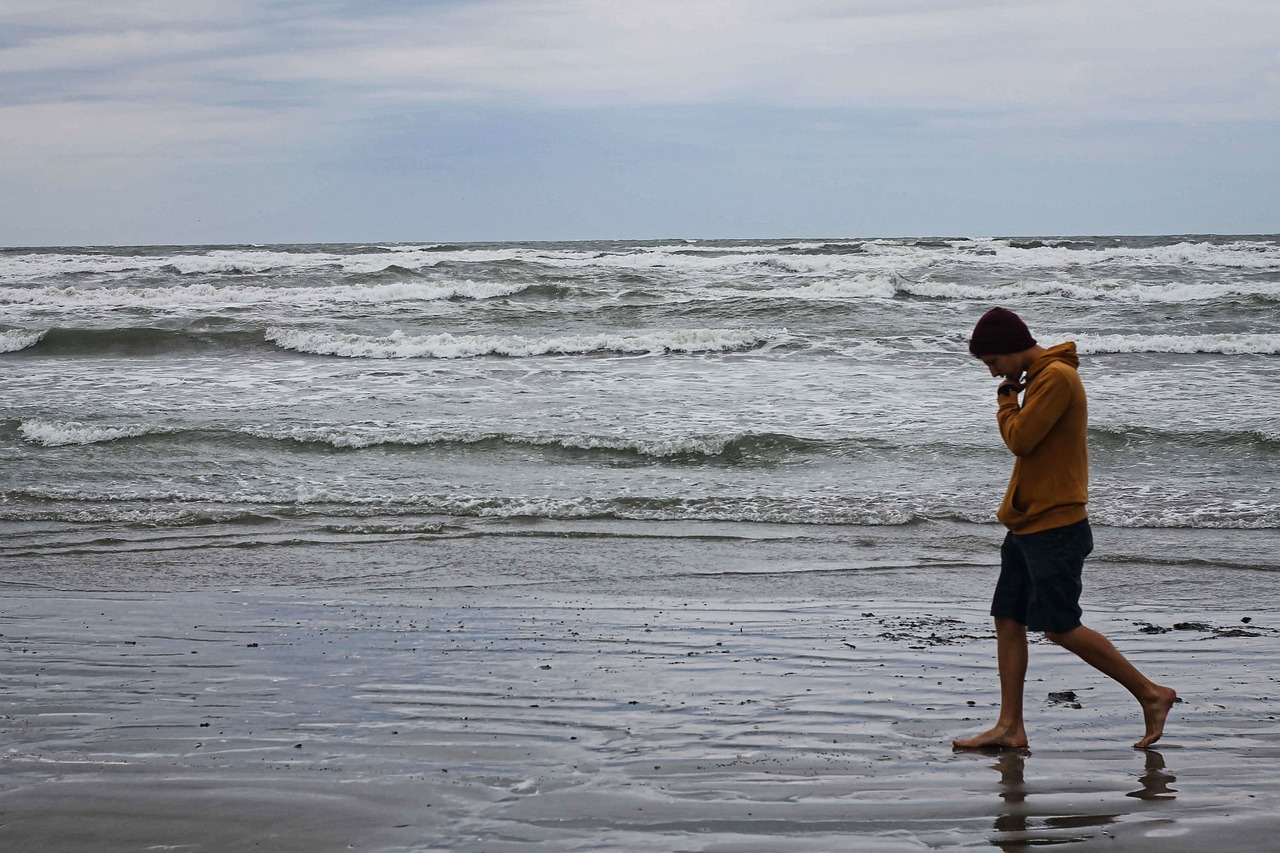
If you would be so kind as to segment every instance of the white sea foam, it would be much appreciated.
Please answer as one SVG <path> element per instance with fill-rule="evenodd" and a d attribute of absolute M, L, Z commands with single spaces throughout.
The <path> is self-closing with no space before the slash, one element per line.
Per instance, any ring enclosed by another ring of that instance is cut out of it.
<path fill-rule="evenodd" d="M 1171 284 L 1151 284 L 1102 278 L 1091 280 L 1089 284 L 1052 280 L 1037 280 L 1000 285 L 975 286 L 923 278 L 917 280 L 891 273 L 886 275 L 862 274 L 851 277 L 821 280 L 802 287 L 783 287 L 763 293 L 769 297 L 823 300 L 837 300 L 910 296 L 933 299 L 1014 301 L 1028 297 L 1059 298 L 1076 301 L 1097 301 L 1137 304 L 1187 303 L 1201 301 L 1218 301 L 1248 297 L 1280 301 L 1280 288 L 1268 282 Z"/>
<path fill-rule="evenodd" d="M 526 284 L 465 281 L 448 283 L 400 282 L 365 285 L 342 285 L 319 287 L 269 287 L 246 285 L 216 285 L 205 283 L 182 286 L 147 288 L 126 287 L 80 288 L 74 286 L 29 288 L 0 287 L 0 305 L 22 305 L 46 309 L 87 307 L 113 309 L 204 310 L 247 306 L 288 304 L 305 307 L 340 306 L 344 304 L 385 304 L 401 302 L 436 301 L 459 298 L 486 299 L 514 294 L 524 289 Z"/>
<path fill-rule="evenodd" d="M 1215 268 L 1255 270 L 1280 269 L 1280 247 L 1271 243 L 1240 240 L 1222 244 L 1187 241 L 1165 246 L 1139 247 L 1111 247 L 1085 250 L 1047 246 L 1042 248 L 1020 249 L 996 242 L 997 258 L 1002 262 L 1027 264 L 1037 266 L 1080 266 L 1119 262 L 1128 267 L 1161 266 Z"/>
<path fill-rule="evenodd" d="M 1111 506 L 1098 502 L 1091 502 L 1090 516 L 1096 524 L 1121 528 L 1189 528 L 1212 529 L 1274 529 L 1280 522 L 1280 512 L 1276 506 L 1254 501 L 1243 501 L 1230 506 L 1207 506 L 1189 507 L 1180 505 L 1171 507 L 1151 506 L 1149 502 L 1138 504 L 1120 504 Z"/>
<path fill-rule="evenodd" d="M 34 345 L 45 337 L 46 331 L 36 330 L 13 329 L 0 331 L 0 353 L 16 352 Z"/>
<path fill-rule="evenodd" d="M 466 517 L 611 518 L 662 521 L 718 521 L 787 524 L 903 525 L 921 519 L 953 519 L 977 523 L 991 523 L 991 506 L 971 506 L 959 495 L 939 494 L 924 503 L 912 496 L 887 493 L 872 500 L 832 501 L 819 496 L 634 497 L 617 499 L 594 497 L 556 497 L 548 495 L 499 496 L 490 494 L 442 493 L 355 493 L 334 483 L 278 483 L 256 490 L 155 489 L 128 484 L 102 489 L 29 487 L 7 492 L 8 496 L 50 501 L 74 500 L 75 508 L 61 508 L 49 517 L 76 522 L 180 523 L 241 515 L 245 506 L 287 507 L 290 514 L 331 513 L 331 504 L 341 504 L 346 514 L 360 514 L 366 508 L 382 514 L 409 507 L 414 512 Z M 1196 504 L 1135 501 L 1118 496 L 1096 500 L 1090 513 L 1098 525 L 1127 528 L 1275 529 L 1280 522 L 1280 506 L 1261 499 Z M 422 532 L 415 524 L 410 532 Z"/>
<path fill-rule="evenodd" d="M 0 287 L 0 308 L 133 310 L 139 308 L 180 313 L 273 304 L 311 309 L 334 305 L 378 305 L 454 299 L 485 299 L 515 294 L 555 269 L 592 274 L 631 272 L 660 286 L 664 297 L 674 301 L 691 297 L 717 299 L 747 295 L 805 299 L 914 298 L 1005 301 L 1036 297 L 1161 304 L 1248 298 L 1280 302 L 1280 287 L 1250 274 L 1280 269 L 1280 248 L 1269 241 L 1239 240 L 1224 244 L 1189 241 L 1169 246 L 1074 249 L 1057 247 L 1015 248 L 1007 240 L 980 239 L 923 245 L 887 240 L 860 241 L 861 253 L 814 253 L 823 243 L 729 245 L 712 244 L 454 247 L 398 246 L 393 251 L 369 253 L 235 249 L 149 255 L 39 254 L 0 256 L 0 281 L 17 285 Z M 419 280 L 352 283 L 343 277 L 385 271 L 390 265 L 416 272 L 446 263 L 461 265 L 513 261 L 535 272 L 529 280 L 493 282 L 478 270 L 474 280 L 433 281 Z M 198 283 L 138 288 L 136 280 L 178 275 Z M 284 286 L 300 278 L 317 282 L 315 286 Z M 75 285 L 51 284 L 69 275 L 78 276 Z M 1181 280 L 1188 269 L 1199 281 Z"/>
<path fill-rule="evenodd" d="M 445 250 L 430 246 L 400 246 L 390 252 L 350 254 L 345 253 L 217 250 L 201 255 L 184 255 L 166 259 L 165 265 L 183 274 L 232 273 L 298 273 L 328 271 L 346 274 L 366 274 L 384 271 L 391 263 L 400 268 L 415 271 L 432 268 L 443 263 L 489 263 L 507 261 L 523 261 L 588 260 L 599 255 L 596 251 L 578 250 L 556 251 L 517 246 L 494 248 L 461 248 Z"/>
<path fill-rule="evenodd" d="M 146 425 L 110 426 L 92 425 L 74 421 L 47 421 L 39 419 L 31 419 L 20 422 L 19 431 L 24 440 L 48 447 L 91 444 L 112 441 L 124 438 L 136 437 L 157 431 L 155 427 Z"/>
<path fill-rule="evenodd" d="M 1031 282 L 998 286 L 973 286 L 929 279 L 913 280 L 902 275 L 891 273 L 886 275 L 862 274 L 851 277 L 820 280 L 802 287 L 781 288 L 767 294 L 776 297 L 807 299 L 828 299 L 893 298 L 903 296 L 914 296 L 935 299 L 978 300 L 1002 299 L 1011 300 L 1028 296 L 1061 296 L 1071 298 L 1097 298 L 1105 295 L 1105 288 L 1083 286 L 1058 282 Z"/>
<path fill-rule="evenodd" d="M 1280 334 L 1206 334 L 1185 336 L 1173 335 L 1084 335 L 1077 337 L 1076 342 L 1081 353 L 1215 353 L 1231 355 L 1280 355 Z"/>
<path fill-rule="evenodd" d="M 1072 248 L 1066 245 L 1072 241 L 1056 238 L 1046 238 L 1045 245 L 1030 248 L 1016 240 L 976 238 L 937 246 L 911 245 L 896 241 L 867 241 L 862 247 L 868 254 L 904 258 L 919 257 L 933 263 L 957 258 L 967 265 L 1032 269 L 1093 269 L 1119 264 L 1128 270 L 1149 268 L 1186 267 L 1250 270 L 1280 269 L 1280 246 L 1271 241 L 1237 240 L 1224 243 L 1215 243 L 1190 240 L 1168 245 L 1142 247 L 1134 246 L 1104 246 L 1093 248 Z"/>
<path fill-rule="evenodd" d="M 412 336 L 398 331 L 386 336 L 328 333 L 272 328 L 266 332 L 266 339 L 286 349 L 315 354 L 359 358 L 465 358 L 488 355 L 516 357 L 546 355 L 604 353 L 636 354 L 669 352 L 702 353 L 735 351 L 780 342 L 788 336 L 786 330 L 703 329 L 658 331 L 635 335 L 615 335 L 605 334 L 570 336 L 537 340 L 516 336 L 455 335 L 447 334 Z"/>
<path fill-rule="evenodd" d="M 448 429 L 426 424 L 363 423 L 349 425 L 244 427 L 239 432 L 261 438 L 323 443 L 334 447 L 355 449 L 384 445 L 421 446 L 447 444 L 478 444 L 491 441 L 534 447 L 562 448 L 568 450 L 608 450 L 630 452 L 656 458 L 666 458 L 689 455 L 715 457 L 735 443 L 751 437 L 751 433 L 737 433 L 729 435 L 697 435 L 662 438 L 638 438 L 623 436 L 555 434 L 542 433 L 516 434 L 497 431 Z"/>
<path fill-rule="evenodd" d="M 861 274 L 882 275 L 894 272 L 914 279 L 945 278 L 953 268 L 982 272 L 1004 278 L 1049 281 L 1066 276 L 1091 281 L 1122 276 L 1136 287 L 1161 287 L 1170 277 L 1170 270 L 1194 270 L 1201 276 L 1235 276 L 1254 272 L 1280 270 L 1280 247 L 1267 242 L 1239 241 L 1223 245 L 1187 242 L 1171 246 L 1076 249 L 1048 246 L 1032 249 L 1016 248 L 1000 240 L 975 240 L 951 245 L 919 246 L 893 241 L 868 241 L 861 244 L 861 253 L 809 253 L 797 246 L 781 248 L 777 254 L 762 259 L 797 275 L 839 278 Z M 717 262 L 726 266 L 734 262 L 733 257 L 718 257 Z M 1274 284 L 1261 283 L 1261 289 L 1275 292 Z"/>
<path fill-rule="evenodd" d="M 228 250 L 211 250 L 203 253 L 149 254 L 116 254 L 108 252 L 61 253 L 38 253 L 0 257 L 0 280 L 31 282 L 55 276 L 92 274 L 108 279 L 163 272 L 198 273 L 307 272 L 342 263 L 342 256 L 328 253 L 295 253 L 264 250 Z"/>
<path fill-rule="evenodd" d="M 325 271 L 353 273 L 377 272 L 393 262 L 402 267 L 423 268 L 438 264 L 446 255 L 419 250 L 394 254 L 348 254 L 322 251 L 296 252 L 262 249 L 215 249 L 197 253 L 183 252 L 172 254 L 46 253 L 0 257 L 0 280 L 35 281 L 57 275 L 96 274 L 108 279 L 141 274 L 174 273 L 181 275 L 240 274 L 305 274 Z"/>
<path fill-rule="evenodd" d="M 890 276 L 859 275 L 851 278 L 819 281 L 803 287 L 783 289 L 769 293 L 770 296 L 820 300 L 830 299 L 893 298 L 899 294 L 900 279 Z"/>
<path fill-rule="evenodd" d="M 371 253 L 273 248 L 212 249 L 201 252 L 118 254 L 107 252 L 13 254 L 0 257 L 0 281 L 36 282 L 53 276 L 95 274 L 105 279 L 166 272 L 187 275 L 247 274 L 252 275 L 360 274 L 381 271 L 391 263 L 414 271 L 446 263 L 484 263 L 515 261 L 566 267 L 589 266 L 707 270 L 742 264 L 777 263 L 800 273 L 845 274 L 909 269 L 921 272 L 935 265 L 959 262 L 971 266 L 1034 270 L 1081 270 L 1119 264 L 1128 270 L 1175 267 L 1250 271 L 1280 269 L 1280 247 L 1271 241 L 1243 239 L 1222 243 L 1187 241 L 1165 246 L 1069 248 L 1053 237 L 1036 248 L 1017 247 L 1007 240 L 977 238 L 916 245 L 916 241 L 885 240 L 813 241 L 785 244 L 692 244 L 683 242 L 656 246 L 627 245 L 444 247 L 424 244 L 383 247 L 388 251 Z M 823 246 L 847 243 L 858 243 L 860 253 L 814 253 Z"/>
<path fill-rule="evenodd" d="M 266 249 L 215 249 L 197 253 L 152 254 L 72 253 L 40 253 L 0 256 L 0 281 L 28 283 L 65 275 L 95 275 L 106 281 L 126 279 L 140 275 L 176 274 L 186 276 L 247 275 L 270 276 L 330 274 L 366 274 L 380 272 L 392 264 L 413 271 L 428 269 L 444 263 L 464 264 L 515 261 L 570 266 L 587 264 L 603 255 L 600 250 L 585 247 L 557 249 L 518 246 L 443 250 L 427 245 L 390 247 L 386 252 L 349 254 L 338 251 L 290 251 Z M 617 256 L 655 252 L 647 248 L 619 247 Z"/>

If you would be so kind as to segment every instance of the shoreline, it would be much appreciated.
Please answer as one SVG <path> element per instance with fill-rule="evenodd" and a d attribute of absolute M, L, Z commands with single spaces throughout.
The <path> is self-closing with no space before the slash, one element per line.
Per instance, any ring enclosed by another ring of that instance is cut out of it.
<path fill-rule="evenodd" d="M 1232 850 L 1267 850 L 1280 826 L 1280 788 L 1270 778 L 1280 747 L 1271 700 L 1278 683 L 1266 666 L 1280 646 L 1280 620 L 1267 611 L 1086 609 L 1086 622 L 1104 632 L 1142 668 L 1183 695 L 1157 748 L 1132 750 L 1142 720 L 1125 691 L 1044 640 L 1033 642 L 1027 706 L 1032 745 L 1025 753 L 952 752 L 950 738 L 985 728 L 996 711 L 994 642 L 984 606 L 923 600 L 722 600 L 480 591 L 406 595 L 253 589 L 242 592 L 63 593 L 3 588 L 3 642 L 12 662 L 0 779 L 0 845 L 16 850 L 127 850 L 162 844 L 198 850 L 827 849 L 909 850 L 994 845 L 1010 851 L 1063 842 L 1075 849 L 1200 850 L 1230 839 Z M 1076 701 L 1049 698 L 1069 690 Z"/>

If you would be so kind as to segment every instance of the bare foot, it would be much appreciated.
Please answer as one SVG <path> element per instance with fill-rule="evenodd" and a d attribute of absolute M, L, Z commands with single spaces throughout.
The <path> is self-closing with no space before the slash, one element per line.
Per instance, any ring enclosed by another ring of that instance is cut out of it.
<path fill-rule="evenodd" d="M 1149 747 L 1158 741 L 1162 737 L 1164 725 L 1168 714 L 1173 705 L 1177 700 L 1177 694 L 1173 689 L 1165 687 L 1159 687 L 1157 696 L 1153 699 L 1142 702 L 1145 727 L 1145 736 L 1134 744 L 1135 748 L 1141 749 Z"/>
<path fill-rule="evenodd" d="M 1028 739 L 1024 728 L 1020 725 L 1005 725 L 999 723 L 991 729 L 974 737 L 953 740 L 953 749 L 977 749 L 993 747 L 1006 748 L 1025 748 L 1028 744 Z"/>

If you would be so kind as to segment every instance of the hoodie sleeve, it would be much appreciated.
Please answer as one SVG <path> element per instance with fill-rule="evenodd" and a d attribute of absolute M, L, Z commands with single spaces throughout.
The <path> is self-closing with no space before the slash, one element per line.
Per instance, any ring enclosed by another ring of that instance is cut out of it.
<path fill-rule="evenodd" d="M 997 413 L 998 422 L 1002 437 L 1010 450 L 1016 457 L 1028 456 L 1044 438 L 1070 405 L 1073 395 L 1070 383 L 1051 365 L 1031 382 L 1025 394 L 1023 403 L 1019 406 L 1015 394 L 1003 399 Z"/>

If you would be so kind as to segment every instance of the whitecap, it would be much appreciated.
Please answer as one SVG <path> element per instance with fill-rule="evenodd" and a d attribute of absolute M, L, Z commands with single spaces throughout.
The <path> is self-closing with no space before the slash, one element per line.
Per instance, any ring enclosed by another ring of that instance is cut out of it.
<path fill-rule="evenodd" d="M 898 277 L 888 276 L 859 275 L 851 278 L 819 281 L 803 287 L 785 289 L 772 292 L 769 296 L 819 300 L 828 299 L 871 298 L 892 298 L 898 295 L 900 281 Z"/>
<path fill-rule="evenodd" d="M 1212 353 L 1232 355 L 1280 355 L 1280 334 L 1243 334 L 1225 333 L 1221 334 L 1187 335 L 1082 335 L 1075 340 L 1081 353 Z"/>
<path fill-rule="evenodd" d="M 583 435 L 538 433 L 522 434 L 497 431 L 445 429 L 430 425 L 371 422 L 358 424 L 321 426 L 265 426 L 240 428 L 238 432 L 260 438 L 324 443 L 336 448 L 358 449 L 382 445 L 424 446 L 448 444 L 479 444 L 491 441 L 523 446 L 559 448 L 570 450 L 597 450 L 631 452 L 647 457 L 666 458 L 685 456 L 715 457 L 724 454 L 728 448 L 753 440 L 757 434 L 742 432 L 719 435 L 693 435 L 662 438 L 645 438 L 616 435 Z"/>
<path fill-rule="evenodd" d="M 25 441 L 51 447 L 93 444 L 140 436 L 156 431 L 155 427 L 147 425 L 110 426 L 92 425 L 74 421 L 47 421 L 39 419 L 31 419 L 20 422 L 19 431 Z"/>
<path fill-rule="evenodd" d="M 31 347 L 43 339 L 47 332 L 43 330 L 12 329 L 0 331 L 0 353 L 16 352 Z"/>
<path fill-rule="evenodd" d="M 0 287 L 0 305 L 26 305 L 43 308 L 153 309 L 191 311 L 266 304 L 277 305 L 283 304 L 315 308 L 331 305 L 356 304 L 376 304 L 457 299 L 487 299 L 515 294 L 527 287 L 526 283 L 503 283 L 466 280 L 446 283 L 394 282 L 381 284 L 304 287 L 269 287 L 249 285 L 216 285 L 207 283 L 153 288 L 121 287 L 80 288 L 76 286 L 28 288 Z"/>
<path fill-rule="evenodd" d="M 399 331 L 383 336 L 330 333 L 273 328 L 266 331 L 266 339 L 285 349 L 314 354 L 358 358 L 466 358 L 489 355 L 516 357 L 602 353 L 634 354 L 727 352 L 753 348 L 786 339 L 786 330 L 703 329 L 658 331 L 631 335 L 598 334 L 535 339 L 512 335 L 502 336 L 440 334 L 412 336 Z"/>
<path fill-rule="evenodd" d="M 1051 279 L 1033 280 L 1001 285 L 970 285 L 927 277 L 913 279 L 900 274 L 892 273 L 886 275 L 866 274 L 819 280 L 802 287 L 785 287 L 757 293 L 768 298 L 852 300 L 861 299 L 885 299 L 908 296 L 930 299 L 991 301 L 1000 300 L 1014 302 L 1030 297 L 1137 304 L 1209 302 L 1246 298 L 1280 301 L 1280 293 L 1274 284 L 1263 282 L 1239 283 L 1228 285 L 1213 283 L 1156 284 L 1100 278 L 1086 284 Z"/>

